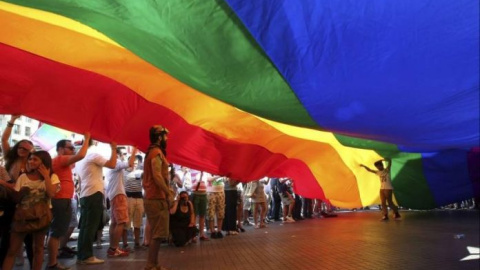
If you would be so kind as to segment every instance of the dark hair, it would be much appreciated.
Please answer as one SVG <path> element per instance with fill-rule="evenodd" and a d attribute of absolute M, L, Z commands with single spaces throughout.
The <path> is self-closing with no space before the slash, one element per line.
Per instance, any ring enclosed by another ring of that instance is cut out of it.
<path fill-rule="evenodd" d="M 181 191 L 179 194 L 179 198 L 183 193 L 184 195 L 184 193 L 188 195 L 188 192 L 186 191 Z M 188 196 L 187 197 L 188 199 Z"/>
<path fill-rule="evenodd" d="M 162 136 L 168 134 L 169 132 L 167 129 L 160 125 L 155 125 L 150 128 L 149 133 L 150 141 L 152 144 L 157 142 L 159 136 L 162 135 Z"/>
<path fill-rule="evenodd" d="M 160 125 L 155 125 L 151 127 L 149 131 L 149 137 L 151 144 L 154 144 L 158 146 L 161 150 L 164 156 L 167 156 L 166 147 L 167 144 L 166 141 L 163 136 L 164 135 L 168 134 L 169 132 L 167 129 Z M 160 136 L 162 136 L 162 138 L 159 144 L 157 144 L 158 138 Z"/>
<path fill-rule="evenodd" d="M 63 140 L 58 141 L 56 145 L 56 150 L 57 152 L 60 148 L 64 148 L 68 142 L 71 142 L 71 140 L 61 139 Z"/>
<path fill-rule="evenodd" d="M 122 150 L 126 150 L 126 148 L 122 146 L 121 147 L 117 147 L 116 149 L 116 153 L 119 155 L 122 154 Z"/>
<path fill-rule="evenodd" d="M 46 151 L 40 150 L 42 151 L 38 151 L 30 153 L 29 158 L 30 156 L 34 156 L 39 157 L 45 167 L 50 170 L 50 175 L 54 174 L 53 173 L 52 163 L 52 159 L 49 153 Z"/>
<path fill-rule="evenodd" d="M 374 164 L 376 167 L 381 166 L 383 169 L 383 165 L 382 160 L 378 160 L 380 161 L 376 161 Z"/>
<path fill-rule="evenodd" d="M 33 146 L 33 144 L 31 141 L 27 140 L 21 140 L 18 142 L 6 153 L 5 158 L 6 164 L 5 162 L 5 167 L 8 172 L 9 172 L 14 162 L 19 158 L 18 153 L 18 149 L 19 145 L 23 142 L 26 142 Z"/>

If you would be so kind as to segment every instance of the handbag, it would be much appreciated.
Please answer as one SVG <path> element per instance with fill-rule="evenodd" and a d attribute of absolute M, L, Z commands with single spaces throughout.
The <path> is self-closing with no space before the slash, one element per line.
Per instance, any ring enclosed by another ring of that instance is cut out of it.
<path fill-rule="evenodd" d="M 44 200 L 41 200 L 26 208 L 19 204 L 18 204 L 15 210 L 13 219 L 12 228 L 12 232 L 23 233 L 30 233 L 42 230 L 47 228 L 50 224 L 52 220 L 53 216 L 48 203 Z"/>

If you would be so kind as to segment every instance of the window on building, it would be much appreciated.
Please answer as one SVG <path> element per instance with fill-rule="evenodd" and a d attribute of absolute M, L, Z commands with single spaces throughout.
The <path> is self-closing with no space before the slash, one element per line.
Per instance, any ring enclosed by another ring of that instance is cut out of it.
<path fill-rule="evenodd" d="M 13 130 L 13 134 L 17 134 L 17 135 L 21 134 L 20 127 L 19 125 L 14 125 Z"/>
<path fill-rule="evenodd" d="M 25 128 L 25 136 L 30 136 L 31 134 L 31 128 L 27 126 Z"/>
<path fill-rule="evenodd" d="M 25 117 L 25 121 L 28 123 L 31 123 L 32 121 L 32 119 L 28 117 Z"/>

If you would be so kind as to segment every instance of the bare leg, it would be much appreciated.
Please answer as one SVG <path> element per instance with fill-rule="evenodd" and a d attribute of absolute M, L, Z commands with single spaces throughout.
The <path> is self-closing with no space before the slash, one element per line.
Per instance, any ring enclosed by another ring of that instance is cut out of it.
<path fill-rule="evenodd" d="M 205 238 L 205 216 L 199 216 L 199 224 L 200 236 L 204 236 Z"/>
<path fill-rule="evenodd" d="M 385 190 L 381 189 L 380 192 L 380 196 L 382 208 L 382 213 L 384 217 L 387 217 L 388 215 L 388 209 L 386 203 L 386 197 Z"/>
<path fill-rule="evenodd" d="M 259 203 L 252 203 L 252 211 L 254 223 L 255 226 L 259 225 L 258 222 L 258 213 L 257 213 L 258 211 Z"/>
<path fill-rule="evenodd" d="M 292 217 L 292 212 L 294 208 L 295 205 L 296 204 L 292 201 L 290 205 L 289 204 L 288 212 L 288 216 Z"/>
<path fill-rule="evenodd" d="M 122 239 L 123 245 L 124 247 L 128 246 L 128 231 L 129 230 L 125 229 L 125 225 L 124 223 L 124 227 L 122 231 Z"/>
<path fill-rule="evenodd" d="M 244 209 L 243 211 L 244 213 L 243 218 L 244 222 L 248 223 L 249 222 L 248 217 L 249 217 L 249 213 L 248 209 Z"/>
<path fill-rule="evenodd" d="M 393 190 L 390 189 L 385 191 L 387 194 L 386 199 L 390 208 L 392 209 L 395 215 L 399 215 L 398 208 L 393 201 Z"/>
<path fill-rule="evenodd" d="M 3 264 L 2 269 L 6 270 L 10 270 L 13 269 L 15 258 L 18 253 L 21 249 L 23 245 L 23 240 L 25 236 L 25 234 L 13 233 L 11 233 L 10 238 L 10 246 L 5 257 Z"/>
<path fill-rule="evenodd" d="M 33 264 L 32 270 L 41 270 L 42 268 L 43 261 L 44 257 L 44 248 L 45 232 L 41 232 L 43 233 L 33 233 L 33 247 L 34 251 Z"/>
<path fill-rule="evenodd" d="M 243 203 L 241 203 L 237 205 L 237 228 L 243 228 L 242 222 L 243 220 Z"/>
<path fill-rule="evenodd" d="M 58 263 L 57 262 L 58 249 L 59 249 L 60 242 L 59 238 L 51 236 L 50 236 L 47 244 L 49 255 L 49 260 L 47 264 L 49 266 L 53 266 Z"/>
<path fill-rule="evenodd" d="M 221 230 L 223 223 L 223 219 L 217 218 L 217 221 L 218 231 L 222 231 Z"/>
<path fill-rule="evenodd" d="M 215 232 L 214 227 L 214 220 L 212 219 L 213 220 L 209 220 L 209 229 L 212 234 Z"/>
<path fill-rule="evenodd" d="M 148 246 L 149 246 L 151 238 L 151 230 L 150 225 L 148 221 L 148 219 L 145 224 L 144 234 L 143 241 L 143 245 Z"/>
<path fill-rule="evenodd" d="M 264 203 L 260 203 L 259 206 L 261 206 L 260 213 L 260 225 L 262 226 L 266 225 L 264 223 L 264 221 L 266 217 L 266 209 L 267 211 L 266 206 L 267 206 L 266 202 L 262 202 Z"/>
<path fill-rule="evenodd" d="M 139 245 L 140 241 L 140 228 L 134 228 L 134 241 L 135 245 Z"/>
<path fill-rule="evenodd" d="M 159 239 L 151 239 L 151 241 L 149 245 L 148 255 L 147 264 L 147 268 L 151 268 L 156 266 L 158 263 L 158 254 L 161 242 L 161 240 Z"/>
<path fill-rule="evenodd" d="M 65 236 L 60 238 L 60 247 L 62 248 L 66 246 L 67 246 L 68 241 L 72 234 L 75 228 L 76 227 L 69 227 Z"/>

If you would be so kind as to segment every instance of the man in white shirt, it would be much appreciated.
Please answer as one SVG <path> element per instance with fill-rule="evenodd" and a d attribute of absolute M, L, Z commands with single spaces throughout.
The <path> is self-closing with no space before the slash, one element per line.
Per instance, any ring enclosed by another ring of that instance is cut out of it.
<path fill-rule="evenodd" d="M 111 151 L 110 159 L 106 159 L 98 153 L 92 148 L 93 142 L 90 138 L 89 143 L 90 147 L 85 158 L 77 163 L 75 170 L 80 180 L 80 198 L 81 214 L 78 239 L 78 245 L 77 264 L 100 264 L 105 262 L 93 256 L 93 242 L 102 218 L 103 211 L 104 189 L 103 176 L 102 167 L 114 169 L 117 163 L 116 146 L 115 142 L 110 143 Z"/>
<path fill-rule="evenodd" d="M 110 201 L 111 209 L 110 231 L 109 229 L 110 237 L 110 247 L 107 253 L 108 257 L 121 257 L 130 255 L 128 251 L 120 249 L 118 246 L 127 222 L 129 222 L 128 209 L 128 203 L 125 189 L 124 174 L 125 169 L 133 167 L 135 159 L 136 148 L 133 148 L 133 152 L 127 162 L 124 157 L 127 155 L 125 148 L 117 148 L 116 152 L 118 161 L 114 169 L 107 170 L 106 175 L 106 179 L 108 183 L 106 190 L 107 196 Z"/>

